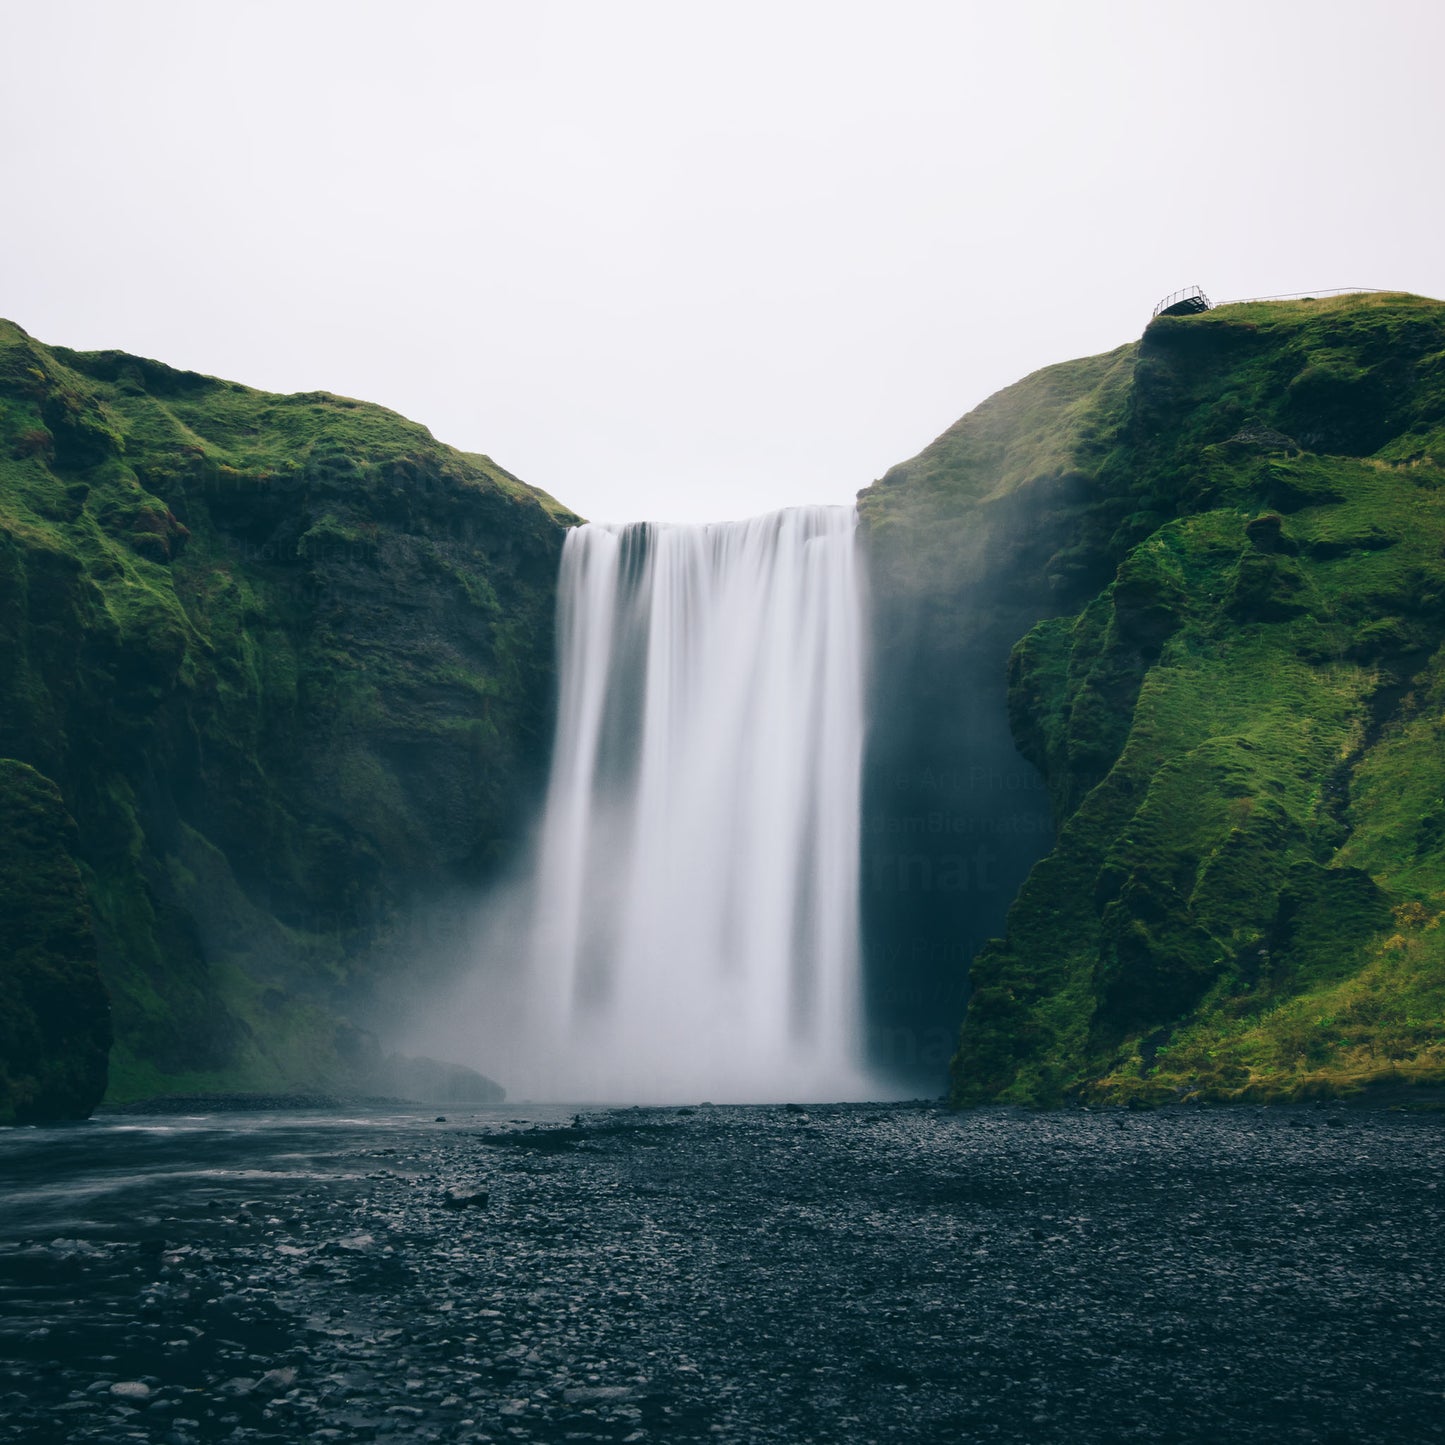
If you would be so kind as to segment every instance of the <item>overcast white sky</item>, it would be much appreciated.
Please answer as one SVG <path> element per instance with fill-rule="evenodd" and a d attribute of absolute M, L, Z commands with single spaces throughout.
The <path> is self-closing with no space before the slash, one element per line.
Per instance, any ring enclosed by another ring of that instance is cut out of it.
<path fill-rule="evenodd" d="M 991 392 L 1042 365 L 1136 338 L 1160 295 L 1196 281 L 1217 299 L 1358 284 L 1445 295 L 1445 5 L 1439 0 L 999 3 L 575 0 L 392 3 L 0 0 L 0 311 L 43 340 L 84 348 L 121 348 L 277 391 L 325 389 L 393 406 L 460 448 L 483 451 L 591 518 L 707 520 L 807 501 L 844 501 Z"/>

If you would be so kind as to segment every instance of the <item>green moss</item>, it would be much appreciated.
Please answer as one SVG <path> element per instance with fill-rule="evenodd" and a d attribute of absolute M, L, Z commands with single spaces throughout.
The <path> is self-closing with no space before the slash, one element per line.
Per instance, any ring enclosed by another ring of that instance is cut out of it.
<path fill-rule="evenodd" d="M 279 397 L 126 355 L 45 348 L 9 323 L 0 323 L 0 750 L 53 778 L 79 827 L 77 850 L 118 1035 L 112 1094 L 337 1083 L 346 1073 L 349 1046 L 396 967 L 389 943 L 421 900 L 481 875 L 513 846 L 544 763 L 552 663 L 552 598 L 558 551 L 572 515 L 492 462 L 442 446 L 423 428 L 381 408 L 324 393 Z"/>
<path fill-rule="evenodd" d="M 55 784 L 22 762 L 0 757 L 0 1124 L 87 1116 L 105 1090 L 111 1031 L 108 1000 L 98 971 L 89 910 L 76 857 L 78 836 Z"/>
<path fill-rule="evenodd" d="M 1189 1096 L 1275 1098 L 1439 1078 L 1445 1066 L 1445 963 L 1438 920 L 1445 910 L 1445 695 L 1440 648 L 1445 641 L 1445 305 L 1397 294 L 1238 306 L 1152 323 L 1138 347 L 1069 366 L 1064 377 L 1109 376 L 1109 385 L 1070 398 L 1030 377 L 1029 437 L 1009 438 L 1006 403 L 989 402 L 864 505 L 900 532 L 952 512 L 952 542 L 1009 497 L 1038 495 L 1034 464 L 1078 476 L 1056 552 L 1019 552 L 1041 621 L 1019 630 L 1009 669 L 1010 716 L 1021 751 L 1044 771 L 1062 830 L 1013 903 L 1006 934 L 974 959 L 971 998 L 953 1070 L 954 1099 L 1055 1103 L 1066 1096 L 1145 1101 Z M 965 546 L 925 555 L 906 585 L 911 599 L 947 596 L 974 563 Z M 989 451 L 956 442 L 984 430 Z M 884 567 L 884 594 L 901 589 Z"/>

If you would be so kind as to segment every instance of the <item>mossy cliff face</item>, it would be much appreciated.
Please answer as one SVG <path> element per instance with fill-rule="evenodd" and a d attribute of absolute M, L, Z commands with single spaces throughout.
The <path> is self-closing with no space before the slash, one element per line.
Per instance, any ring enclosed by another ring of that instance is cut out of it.
<path fill-rule="evenodd" d="M 105 1091 L 107 1054 L 111 1043 L 109 1004 L 97 965 L 95 941 L 79 866 L 77 831 L 54 784 L 23 763 L 0 758 L 0 982 L 0 1124 L 87 1116 Z"/>
<path fill-rule="evenodd" d="M 1404 295 L 1234 306 L 1153 323 L 1137 347 L 1039 374 L 994 399 L 862 500 L 886 645 L 888 618 L 924 615 L 921 675 L 931 679 L 956 632 L 997 637 L 1022 621 L 1007 666 L 1007 704 L 1015 742 L 1046 780 L 1059 833 L 1008 909 L 1006 933 L 977 952 L 952 1082 L 955 1101 L 1281 1097 L 1445 1080 L 1445 304 Z M 994 574 L 1014 589 L 970 618 L 950 614 L 963 579 Z"/>
<path fill-rule="evenodd" d="M 483 876 L 514 844 L 545 758 L 555 570 L 568 514 L 482 457 L 456 453 L 395 413 L 323 393 L 278 397 L 116 353 L 79 354 L 39 345 L 15 326 L 0 322 L 0 758 L 14 760 L 55 805 L 34 823 L 36 887 L 56 888 L 62 852 L 78 867 L 114 1023 L 111 1098 L 169 1092 L 356 1085 L 379 1062 L 363 1022 L 399 956 L 395 945 L 418 903 Z M 7 885 L 23 891 L 26 850 L 7 850 Z M 89 1029 L 86 1057 L 103 1056 L 103 1032 Z"/>

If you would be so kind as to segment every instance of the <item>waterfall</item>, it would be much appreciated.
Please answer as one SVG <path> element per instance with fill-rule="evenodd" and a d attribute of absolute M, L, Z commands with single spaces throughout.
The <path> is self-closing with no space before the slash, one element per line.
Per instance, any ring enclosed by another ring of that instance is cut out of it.
<path fill-rule="evenodd" d="M 513 1065 L 538 1096 L 647 1101 L 857 1097 L 862 1090 L 858 916 L 859 802 L 862 730 L 861 626 L 852 508 L 800 507 L 736 523 L 709 525 L 583 525 L 568 534 L 561 566 L 559 601 L 560 696 L 554 758 L 526 912 L 525 1018 L 514 1021 Z"/>

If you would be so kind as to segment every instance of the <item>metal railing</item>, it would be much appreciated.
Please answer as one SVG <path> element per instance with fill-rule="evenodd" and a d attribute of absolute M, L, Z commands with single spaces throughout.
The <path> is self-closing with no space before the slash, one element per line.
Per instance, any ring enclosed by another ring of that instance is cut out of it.
<path fill-rule="evenodd" d="M 1297 299 L 1307 300 L 1354 294 L 1386 294 L 1389 288 L 1353 287 L 1343 287 L 1300 292 L 1242 298 L 1234 298 L 1216 304 L 1221 305 L 1248 304 L 1258 302 Z"/>
<path fill-rule="evenodd" d="M 1187 308 L 1192 312 L 1200 312 L 1211 309 L 1211 304 L 1200 286 L 1195 285 L 1181 289 L 1167 296 L 1155 306 L 1151 315 L 1151 319 L 1155 318 L 1174 307 L 1186 302 L 1197 303 Z"/>

